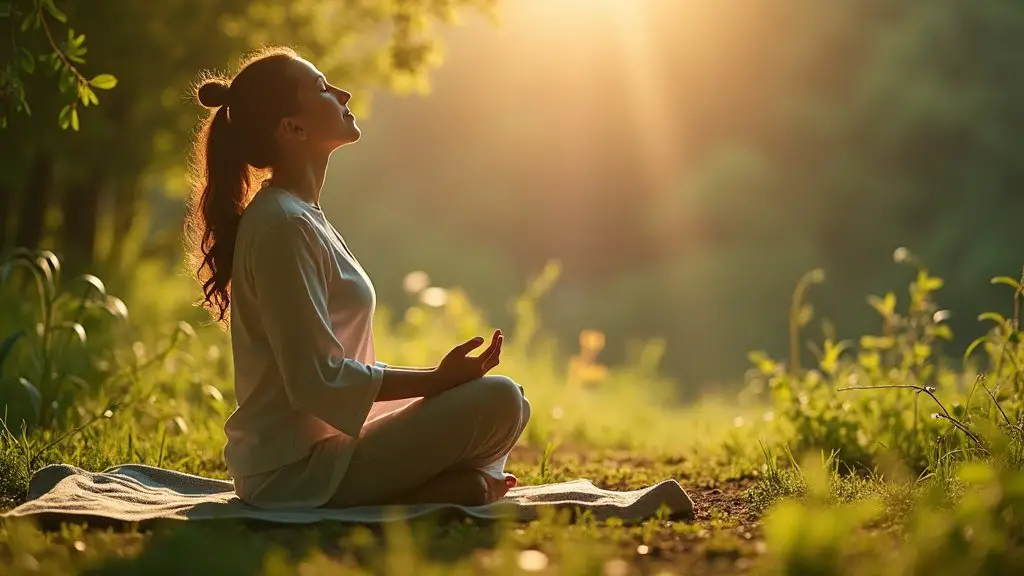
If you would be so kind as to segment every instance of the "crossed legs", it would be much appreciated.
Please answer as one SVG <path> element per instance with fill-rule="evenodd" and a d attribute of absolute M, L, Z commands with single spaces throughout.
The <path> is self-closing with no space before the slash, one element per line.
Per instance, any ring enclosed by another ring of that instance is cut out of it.
<path fill-rule="evenodd" d="M 337 507 L 377 504 L 405 504 L 434 502 L 467 505 L 480 505 L 501 498 L 516 481 L 510 476 L 499 477 L 485 469 L 508 454 L 521 435 L 530 418 L 530 406 L 520 386 L 507 377 L 494 375 L 472 381 L 433 397 L 422 399 L 394 413 L 369 423 L 365 427 L 342 482 L 326 506 Z"/>

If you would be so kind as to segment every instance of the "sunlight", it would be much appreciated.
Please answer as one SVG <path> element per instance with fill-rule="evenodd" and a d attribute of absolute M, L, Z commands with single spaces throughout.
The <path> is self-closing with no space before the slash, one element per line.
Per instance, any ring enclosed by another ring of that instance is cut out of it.
<path fill-rule="evenodd" d="M 658 73 L 663 67 L 660 53 L 655 46 L 650 25 L 651 11 L 644 3 L 627 0 L 602 0 L 599 4 L 613 14 L 619 32 L 614 39 L 622 55 L 621 66 L 626 80 L 620 88 L 627 94 L 635 124 L 634 140 L 639 146 L 639 153 L 646 168 L 648 188 L 674 176 L 669 173 L 677 165 L 679 153 L 674 147 L 671 136 L 673 131 L 668 125 L 671 117 L 670 112 L 669 86 Z"/>
<path fill-rule="evenodd" d="M 670 79 L 663 77 L 666 63 L 658 44 L 654 18 L 670 16 L 676 9 L 665 11 L 667 4 L 650 0 L 543 0 L 529 3 L 532 22 L 536 25 L 535 33 L 543 36 L 555 32 L 572 40 L 562 49 L 573 55 L 570 60 L 583 75 L 569 76 L 577 82 L 589 82 L 586 90 L 606 93 L 615 112 L 631 125 L 621 134 L 623 154 L 634 157 L 643 170 L 643 181 L 637 183 L 636 190 L 658 190 L 677 176 L 673 173 L 682 154 L 673 138 L 679 132 L 672 124 L 673 115 Z M 601 105 L 587 110 L 588 122 L 599 124 L 608 122 L 601 119 L 608 111 Z M 585 148 L 589 143 L 582 139 L 577 145 Z M 560 60 L 568 57 L 564 52 L 559 55 Z M 601 62 L 605 57 L 612 62 Z"/>

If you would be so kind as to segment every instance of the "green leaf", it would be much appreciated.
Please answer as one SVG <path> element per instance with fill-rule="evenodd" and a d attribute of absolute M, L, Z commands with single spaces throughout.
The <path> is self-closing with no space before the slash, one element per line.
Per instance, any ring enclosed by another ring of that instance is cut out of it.
<path fill-rule="evenodd" d="M 841 354 L 850 347 L 850 343 L 846 341 L 842 341 L 838 343 L 834 343 L 830 341 L 825 341 L 825 350 L 820 362 L 821 369 L 830 374 L 834 374 L 838 367 L 838 362 Z"/>
<path fill-rule="evenodd" d="M 76 278 L 89 286 L 102 297 L 106 297 L 107 295 L 104 283 L 97 277 L 91 274 L 84 274 Z M 89 297 L 89 291 L 86 291 L 85 298 Z"/>
<path fill-rule="evenodd" d="M 942 288 L 945 282 L 941 278 L 930 276 L 926 271 L 922 270 L 919 273 L 917 283 L 920 290 L 927 292 L 931 292 L 936 291 Z"/>
<path fill-rule="evenodd" d="M 897 302 L 895 293 L 890 292 L 883 298 L 872 295 L 868 296 L 868 302 L 881 316 L 888 318 L 894 313 Z"/>
<path fill-rule="evenodd" d="M 1019 291 L 1021 287 L 1018 281 L 1010 277 L 1006 276 L 1001 276 L 999 277 L 992 278 L 990 282 L 994 285 L 999 284 L 1004 284 L 1013 287 L 1015 291 Z"/>
<path fill-rule="evenodd" d="M 759 371 L 766 375 L 773 374 L 777 369 L 777 364 L 763 351 L 758 350 L 748 353 L 747 357 L 750 362 L 756 366 Z"/>
<path fill-rule="evenodd" d="M 85 38 L 84 34 L 82 35 L 76 35 L 73 29 L 69 29 L 68 32 L 67 45 L 67 49 L 72 52 L 76 50 L 81 47 L 84 42 Z"/>
<path fill-rule="evenodd" d="M 863 348 L 873 350 L 887 350 L 893 348 L 896 344 L 894 337 L 882 337 L 866 335 L 861 337 L 860 342 L 860 346 Z"/>
<path fill-rule="evenodd" d="M 927 334 L 935 338 L 940 338 L 951 341 L 953 338 L 952 330 L 946 325 L 940 324 L 938 325 L 931 325 L 926 327 L 926 334 Z"/>
<path fill-rule="evenodd" d="M 47 265 L 56 283 L 59 282 L 59 277 L 61 268 L 59 259 L 51 250 L 40 250 L 38 263 L 39 262 L 40 266 Z"/>
<path fill-rule="evenodd" d="M 47 262 L 45 258 L 41 256 L 37 256 L 34 261 L 34 263 L 41 272 L 45 279 L 45 284 L 49 294 L 54 294 L 56 290 L 56 279 L 54 274 Z"/>
<path fill-rule="evenodd" d="M 24 248 L 16 248 L 9 254 L 7 258 L 0 267 L 0 283 L 4 283 L 10 278 L 14 268 L 18 266 L 24 267 L 30 271 L 36 281 L 41 282 L 46 281 L 36 262 L 35 252 Z"/>
<path fill-rule="evenodd" d="M 23 20 L 20 28 L 21 32 L 25 32 L 31 27 L 37 24 L 37 12 L 29 12 Z"/>
<path fill-rule="evenodd" d="M 71 115 L 71 126 L 74 131 L 79 131 L 79 119 L 77 111 L 77 108 L 72 108 Z"/>
<path fill-rule="evenodd" d="M 25 330 L 19 330 L 8 335 L 0 344 L 0 371 L 2 371 L 3 366 L 7 358 L 10 354 L 18 340 L 25 335 Z"/>
<path fill-rule="evenodd" d="M 53 0 L 43 0 L 42 4 L 51 15 L 56 20 L 61 23 L 67 23 L 67 16 L 61 11 L 56 7 Z"/>
<path fill-rule="evenodd" d="M 116 77 L 110 74 L 99 74 L 90 81 L 90 85 L 94 88 L 104 90 L 108 90 L 112 89 L 117 85 L 117 81 Z"/>
<path fill-rule="evenodd" d="M 0 18 L 7 18 L 11 17 L 12 13 L 12 6 L 11 2 L 5 1 L 0 1 Z"/>
<path fill-rule="evenodd" d="M 70 105 L 65 105 L 61 110 L 59 114 L 58 119 L 59 124 L 62 129 L 66 129 L 70 126 L 72 106 Z"/>
<path fill-rule="evenodd" d="M 87 335 L 85 329 L 80 323 L 76 322 L 65 321 L 56 327 L 58 329 L 65 329 L 74 332 L 83 346 L 87 343 Z"/>
<path fill-rule="evenodd" d="M 108 296 L 106 300 L 104 308 L 114 317 L 127 320 L 129 312 L 124 302 L 119 298 L 112 296 Z"/>
<path fill-rule="evenodd" d="M 83 105 L 87 107 L 93 104 L 98 104 L 98 100 L 93 90 L 87 85 L 78 85 L 78 93 L 79 99 Z"/>
<path fill-rule="evenodd" d="M 969 345 L 964 354 L 962 360 L 965 365 L 974 351 L 978 346 L 979 346 L 988 341 L 988 336 L 982 336 L 977 338 Z"/>
<path fill-rule="evenodd" d="M 35 59 L 33 55 L 29 50 L 22 46 L 18 51 L 18 58 L 19 64 L 24 71 L 29 74 L 33 73 L 35 69 Z"/>
<path fill-rule="evenodd" d="M 193 327 L 188 322 L 184 321 L 179 321 L 177 327 L 177 331 L 183 334 L 189 338 L 196 338 L 196 333 Z"/>
<path fill-rule="evenodd" d="M 1007 318 L 996 312 L 986 312 L 978 315 L 978 321 L 982 321 L 987 320 L 994 322 L 998 324 L 1002 327 L 1008 324 Z"/>
<path fill-rule="evenodd" d="M 28 380 L 22 377 L 19 377 L 18 381 L 27 396 L 32 407 L 34 416 L 37 421 L 40 415 L 42 404 L 41 394 L 37 388 Z"/>
<path fill-rule="evenodd" d="M 879 353 L 875 351 L 869 351 L 867 352 L 862 352 L 858 353 L 858 363 L 864 368 L 870 370 L 876 370 L 880 368 L 881 362 Z"/>

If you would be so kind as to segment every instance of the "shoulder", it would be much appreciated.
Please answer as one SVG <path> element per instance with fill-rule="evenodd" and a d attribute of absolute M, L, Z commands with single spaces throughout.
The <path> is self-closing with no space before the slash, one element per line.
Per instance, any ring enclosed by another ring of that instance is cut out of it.
<path fill-rule="evenodd" d="M 238 230 L 238 243 L 241 247 L 258 245 L 267 239 L 279 238 L 283 241 L 288 239 L 317 241 L 316 226 L 306 207 L 292 195 L 270 189 L 263 189 L 256 194 L 243 213 Z"/>
<path fill-rule="evenodd" d="M 299 200 L 290 194 L 267 188 L 257 192 L 246 207 L 241 218 L 240 231 L 244 230 L 258 236 L 261 231 L 286 223 L 294 225 L 298 223 L 308 224 L 309 217 L 305 208 Z"/>
<path fill-rule="evenodd" d="M 256 194 L 243 213 L 239 226 L 236 243 L 236 253 L 244 254 L 243 259 L 253 261 L 295 256 L 302 254 L 319 257 L 324 249 L 323 240 L 317 230 L 316 224 L 300 201 L 289 194 L 268 189 L 264 189 Z"/>

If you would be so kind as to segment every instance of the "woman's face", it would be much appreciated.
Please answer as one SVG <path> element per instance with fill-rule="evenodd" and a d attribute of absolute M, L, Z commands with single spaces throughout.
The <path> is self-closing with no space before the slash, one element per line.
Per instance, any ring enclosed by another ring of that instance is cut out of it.
<path fill-rule="evenodd" d="M 292 61 L 290 72 L 297 85 L 297 98 L 299 109 L 298 115 L 283 119 L 281 125 L 282 135 L 292 146 L 296 146 L 308 152 L 330 152 L 340 147 L 357 141 L 361 134 L 355 118 L 349 110 L 347 104 L 351 98 L 351 94 L 329 84 L 322 73 L 311 63 L 303 59 L 296 59 Z"/>

